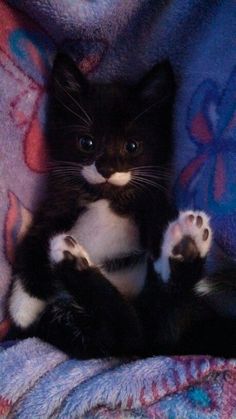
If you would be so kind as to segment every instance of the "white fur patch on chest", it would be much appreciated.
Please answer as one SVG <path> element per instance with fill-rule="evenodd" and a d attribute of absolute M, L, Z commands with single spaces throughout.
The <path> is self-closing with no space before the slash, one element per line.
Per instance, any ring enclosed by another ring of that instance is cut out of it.
<path fill-rule="evenodd" d="M 137 227 L 133 221 L 127 217 L 120 216 L 114 213 L 110 207 L 109 203 L 106 199 L 101 199 L 89 205 L 85 213 L 80 216 L 77 222 L 69 232 L 86 250 L 93 264 L 98 265 L 108 259 L 114 258 L 132 252 L 139 251 L 141 247 L 140 245 L 139 232 Z"/>

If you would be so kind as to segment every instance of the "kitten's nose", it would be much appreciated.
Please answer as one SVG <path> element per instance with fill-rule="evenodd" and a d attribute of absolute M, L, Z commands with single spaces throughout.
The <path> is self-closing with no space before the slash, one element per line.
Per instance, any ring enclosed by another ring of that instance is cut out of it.
<path fill-rule="evenodd" d="M 115 173 L 115 172 L 114 168 L 111 167 L 107 167 L 96 165 L 98 171 L 104 178 L 108 179 L 111 175 Z"/>

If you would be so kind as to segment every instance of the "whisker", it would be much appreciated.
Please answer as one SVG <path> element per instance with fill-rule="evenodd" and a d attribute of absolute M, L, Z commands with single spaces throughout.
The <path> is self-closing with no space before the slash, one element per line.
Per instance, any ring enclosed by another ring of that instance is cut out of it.
<path fill-rule="evenodd" d="M 132 180 L 130 182 L 134 187 L 138 189 L 139 193 L 141 190 L 141 192 L 148 193 L 152 200 L 154 199 L 153 194 L 154 196 L 154 191 L 147 187 L 147 185 L 141 185 L 137 182 Z"/>
<path fill-rule="evenodd" d="M 71 173 L 71 175 L 75 174 L 73 175 L 80 173 L 81 171 L 77 169 L 78 170 L 74 169 L 65 168 L 63 169 L 58 169 L 60 168 L 56 169 L 55 168 L 50 170 L 50 173 L 59 174 L 66 174 L 70 175 Z"/>
<path fill-rule="evenodd" d="M 141 112 L 132 120 L 131 121 L 129 125 L 131 125 L 136 121 L 142 116 L 146 113 L 156 105 L 157 105 L 158 101 L 155 102 L 146 108 Z"/>
<path fill-rule="evenodd" d="M 164 168 L 160 166 L 154 166 L 151 165 L 147 166 L 138 166 L 131 169 L 132 171 L 143 170 L 149 170 L 158 171 L 163 173 L 167 173 L 171 174 L 171 172 L 170 168 L 166 167 Z"/>
<path fill-rule="evenodd" d="M 157 183 L 156 183 L 149 181 L 143 181 L 142 179 L 142 182 L 146 183 L 146 184 L 151 186 L 159 190 L 162 190 L 166 192 L 166 191 L 169 189 L 164 186 Z"/>
<path fill-rule="evenodd" d="M 158 104 L 159 104 L 159 109 L 161 106 L 165 101 L 168 97 L 170 95 L 165 95 L 165 96 L 161 98 L 161 101 L 160 99 L 149 106 L 137 115 L 130 123 L 130 125 L 134 122 L 144 114 L 150 110 L 151 109 Z"/>
<path fill-rule="evenodd" d="M 88 114 L 80 104 L 80 103 L 76 101 L 74 97 L 62 86 L 60 82 L 56 79 L 56 82 L 63 90 L 72 100 L 79 108 L 84 114 L 86 118 L 87 117 L 88 122 L 92 123 L 92 120 Z"/>
<path fill-rule="evenodd" d="M 136 171 L 138 172 L 131 172 L 132 176 L 138 177 L 142 179 L 149 179 L 155 181 L 153 180 L 168 182 L 170 181 L 170 176 L 166 174 L 161 173 L 149 172 L 140 172 Z"/>
<path fill-rule="evenodd" d="M 131 184 L 140 192 L 140 191 L 143 192 L 143 191 L 145 192 L 149 191 L 148 190 L 145 185 L 143 186 L 142 186 L 138 183 L 134 181 L 131 180 L 130 183 Z"/>
<path fill-rule="evenodd" d="M 157 184 L 150 180 L 142 179 L 140 179 L 136 178 L 136 181 L 137 179 L 140 183 L 140 184 L 144 183 L 142 184 L 147 184 L 152 186 L 157 187 Z"/>
<path fill-rule="evenodd" d="M 67 161 L 59 160 L 55 161 L 57 160 L 50 162 L 49 161 L 49 165 L 52 167 L 62 167 L 67 166 L 76 167 L 80 167 L 83 165 L 77 162 Z"/>
<path fill-rule="evenodd" d="M 156 171 L 148 170 L 150 171 L 145 170 L 141 171 L 142 170 L 136 170 L 138 171 L 133 171 L 131 172 L 135 174 L 135 175 L 139 174 L 143 176 L 147 175 L 148 177 L 149 173 L 151 175 L 159 176 L 163 176 L 170 177 L 169 174 Z"/>
<path fill-rule="evenodd" d="M 136 170 L 131 169 L 132 172 L 137 173 L 153 173 L 170 175 L 170 172 L 166 171 L 164 171 L 157 169 L 134 169 Z"/>
<path fill-rule="evenodd" d="M 55 168 L 51 170 L 51 173 L 57 174 L 72 175 L 80 174 L 81 172 L 81 170 L 80 169 L 66 168 Z"/>
<path fill-rule="evenodd" d="M 138 184 L 145 184 L 160 190 L 166 191 L 167 193 L 168 189 L 169 188 L 164 187 L 164 186 L 157 183 L 152 180 L 144 179 L 137 176 L 132 177 L 138 182 L 140 183 Z"/>
<path fill-rule="evenodd" d="M 147 177 L 157 177 L 155 178 L 170 180 L 171 178 L 171 176 L 169 174 L 165 173 L 163 173 L 155 171 L 131 171 L 131 174 L 135 176 L 138 176 L 146 178 Z"/>
<path fill-rule="evenodd" d="M 60 178 L 66 177 L 72 179 L 80 177 L 80 173 L 70 173 L 56 172 L 52 172 L 52 175 L 55 177 L 59 177 L 57 178 L 62 177 Z"/>
<path fill-rule="evenodd" d="M 55 96 L 56 99 L 60 102 L 63 107 L 73 114 L 78 118 L 82 120 L 86 125 L 89 125 L 88 121 L 84 119 L 81 115 L 78 114 L 72 109 L 62 101 L 59 97 L 60 96 Z"/>
<path fill-rule="evenodd" d="M 171 173 L 170 170 L 158 168 L 159 167 L 154 168 L 156 167 L 142 167 L 138 168 L 133 168 L 130 170 L 135 171 L 152 171 L 164 173 Z"/>
<path fill-rule="evenodd" d="M 159 180 L 168 180 L 171 178 L 167 175 L 163 174 L 145 173 L 135 173 L 134 176 L 140 176 L 138 177 L 146 179 L 151 178 Z"/>
<path fill-rule="evenodd" d="M 81 131 L 83 133 L 88 133 L 88 126 L 80 125 L 60 125 L 60 126 L 52 128 L 53 131 L 60 131 L 62 129 L 66 131 L 72 131 L 70 132 L 77 131 Z"/>
<path fill-rule="evenodd" d="M 69 172 L 76 172 L 81 170 L 81 167 L 65 166 L 53 166 L 55 167 L 51 167 L 52 171 Z"/>
<path fill-rule="evenodd" d="M 157 168 L 166 169 L 161 166 L 155 165 L 144 165 L 142 166 L 137 166 L 132 169 L 147 168 Z"/>
<path fill-rule="evenodd" d="M 52 172 L 52 174 L 54 177 L 58 177 L 59 179 L 59 177 L 63 178 L 63 177 L 67 179 L 73 179 L 77 177 L 80 177 L 80 173 L 70 173 L 56 172 Z"/>
<path fill-rule="evenodd" d="M 52 178 L 51 179 L 52 183 L 53 181 L 58 183 L 59 181 L 60 183 L 61 184 L 66 186 L 67 185 L 71 187 L 76 188 L 80 187 L 80 183 L 78 179 L 76 180 L 77 179 L 65 178 L 67 177 L 63 178 L 54 177 Z"/>

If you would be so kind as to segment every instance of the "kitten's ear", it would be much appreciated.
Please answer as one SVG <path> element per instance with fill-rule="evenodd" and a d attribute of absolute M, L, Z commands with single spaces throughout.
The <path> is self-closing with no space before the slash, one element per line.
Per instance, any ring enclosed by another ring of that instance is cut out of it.
<path fill-rule="evenodd" d="M 160 101 L 159 105 L 171 102 L 173 100 L 175 93 L 175 83 L 174 74 L 171 65 L 167 60 L 163 62 L 155 65 L 141 80 L 138 84 L 137 88 L 141 95 L 141 99 L 148 102 L 152 102 L 155 100 Z"/>
<path fill-rule="evenodd" d="M 52 71 L 52 80 L 51 78 L 52 85 L 52 89 L 55 96 L 61 97 L 62 93 L 64 96 L 67 91 L 70 94 L 76 93 L 77 94 L 81 92 L 86 90 L 87 82 L 85 78 L 78 68 L 73 60 L 67 55 L 63 53 L 59 53 L 56 57 L 54 63 Z"/>

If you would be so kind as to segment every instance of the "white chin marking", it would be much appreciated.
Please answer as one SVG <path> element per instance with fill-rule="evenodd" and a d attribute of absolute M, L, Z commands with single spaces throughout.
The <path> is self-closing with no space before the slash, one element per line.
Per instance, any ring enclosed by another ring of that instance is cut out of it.
<path fill-rule="evenodd" d="M 31 325 L 37 318 L 40 313 L 42 312 L 46 305 L 45 301 L 39 299 L 35 297 L 30 296 L 24 289 L 20 279 L 17 278 L 14 283 L 12 293 L 10 297 L 9 304 L 9 308 L 10 314 L 16 325 L 24 329 Z"/>
<path fill-rule="evenodd" d="M 111 184 L 119 186 L 123 186 L 127 184 L 131 179 L 131 172 L 129 171 L 127 172 L 117 172 L 113 174 L 113 175 L 109 177 L 108 182 Z"/>
<path fill-rule="evenodd" d="M 97 170 L 97 169 L 94 162 L 93 164 L 89 165 L 83 167 L 81 173 L 88 183 L 93 184 L 100 184 L 105 182 L 106 180 Z"/>

